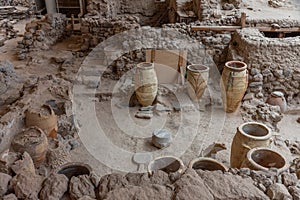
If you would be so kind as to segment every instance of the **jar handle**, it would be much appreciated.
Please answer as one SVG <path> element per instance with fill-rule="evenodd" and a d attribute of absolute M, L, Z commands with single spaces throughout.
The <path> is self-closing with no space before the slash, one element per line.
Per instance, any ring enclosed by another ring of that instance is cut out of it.
<path fill-rule="evenodd" d="M 245 144 L 242 144 L 243 147 L 249 150 L 253 149 L 252 148 Z"/>

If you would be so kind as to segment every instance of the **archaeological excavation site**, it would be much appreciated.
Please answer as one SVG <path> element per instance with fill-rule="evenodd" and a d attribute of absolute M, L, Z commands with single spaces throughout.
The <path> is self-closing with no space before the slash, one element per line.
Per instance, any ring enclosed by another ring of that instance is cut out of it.
<path fill-rule="evenodd" d="M 300 0 L 0 0 L 0 200 L 153 200 L 300 200 Z"/>

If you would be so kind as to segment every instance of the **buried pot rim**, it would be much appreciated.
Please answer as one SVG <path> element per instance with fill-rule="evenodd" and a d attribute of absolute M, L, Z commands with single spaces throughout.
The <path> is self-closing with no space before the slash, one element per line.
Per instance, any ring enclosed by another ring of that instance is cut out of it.
<path fill-rule="evenodd" d="M 247 122 L 242 124 L 236 129 L 238 129 L 238 133 L 239 131 L 243 136 L 256 140 L 267 140 L 271 138 L 273 134 L 271 129 L 265 125 L 261 123 L 257 122 Z M 264 129 L 268 133 L 265 135 L 261 136 L 257 136 L 251 135 L 245 132 L 243 129 L 246 125 L 251 125 L 258 126 Z"/>
<path fill-rule="evenodd" d="M 280 168 L 277 168 L 279 173 L 283 172 L 289 169 L 289 164 L 284 156 L 279 152 L 270 148 L 266 147 L 257 147 L 248 151 L 247 156 L 247 158 L 246 158 L 251 165 L 252 165 L 257 169 L 259 169 L 265 171 L 269 171 L 270 168 L 265 167 L 259 164 L 252 159 L 252 156 L 255 151 L 263 150 L 266 151 L 272 152 L 279 156 L 283 159 L 285 163 L 283 164 L 285 165 Z"/>
<path fill-rule="evenodd" d="M 170 158 L 174 159 L 179 162 L 180 166 L 180 167 L 176 172 L 180 173 L 180 174 L 184 172 L 185 168 L 185 166 L 183 162 L 180 158 L 173 156 L 161 156 L 157 157 L 151 160 L 149 163 L 147 167 L 148 173 L 150 175 L 154 175 L 152 174 L 156 171 L 154 170 L 152 170 L 151 167 L 154 162 L 160 159 L 165 158 Z"/>
<path fill-rule="evenodd" d="M 88 175 L 90 175 L 93 171 L 92 167 L 90 165 L 83 162 L 69 162 L 67 163 L 66 163 L 62 165 L 53 171 L 56 174 L 62 174 L 66 176 L 64 173 L 59 173 L 59 172 L 68 168 L 69 167 L 77 166 L 84 167 L 88 170 Z"/>
<path fill-rule="evenodd" d="M 215 159 L 207 157 L 197 157 L 199 158 L 195 158 L 189 162 L 188 167 L 189 169 L 193 169 L 193 165 L 197 162 L 202 161 L 206 161 L 217 164 L 222 168 L 224 169 L 220 171 L 226 172 L 224 171 L 228 171 L 228 168 L 223 164 Z M 213 170 L 216 171 L 218 170 Z"/>

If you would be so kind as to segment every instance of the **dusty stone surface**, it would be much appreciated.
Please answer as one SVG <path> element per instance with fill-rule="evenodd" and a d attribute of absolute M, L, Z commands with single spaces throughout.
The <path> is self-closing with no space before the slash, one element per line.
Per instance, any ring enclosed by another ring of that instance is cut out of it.
<path fill-rule="evenodd" d="M 16 196 L 21 199 L 38 199 L 38 195 L 42 187 L 42 184 L 44 180 L 44 177 L 39 176 L 28 172 L 21 172 L 21 173 L 15 176 L 11 181 L 11 185 L 13 188 Z"/>
<path fill-rule="evenodd" d="M 294 173 L 285 173 L 283 174 L 282 175 L 282 182 L 286 187 L 293 186 L 297 185 L 298 181 L 297 175 Z"/>
<path fill-rule="evenodd" d="M 220 171 L 215 171 L 211 172 L 199 170 L 197 170 L 198 175 L 203 179 L 204 183 L 209 189 L 214 198 L 221 199 L 268 199 L 268 197 L 261 191 L 256 187 L 254 185 L 254 181 L 250 178 L 243 178 L 239 176 L 228 174 L 224 174 Z"/>
<path fill-rule="evenodd" d="M 69 182 L 68 178 L 64 175 L 60 174 L 50 174 L 50 176 L 44 181 L 42 189 L 40 192 L 39 197 L 42 200 L 61 199 L 65 192 L 67 192 L 68 188 L 68 184 Z"/>
<path fill-rule="evenodd" d="M 121 199 L 142 199 L 149 200 L 153 199 L 162 200 L 171 199 L 173 191 L 169 189 L 164 186 L 158 185 L 152 184 L 154 185 L 143 186 L 145 187 L 134 186 L 130 185 L 116 190 L 111 191 L 106 195 L 104 199 L 110 200 Z"/>
<path fill-rule="evenodd" d="M 199 177 L 197 173 L 193 170 L 188 169 L 179 180 L 175 182 L 174 186 L 175 186 L 176 195 L 175 199 L 178 200 L 183 199 L 190 200 L 194 199 L 213 200 L 214 196 L 206 186 L 203 180 Z"/>
<path fill-rule="evenodd" d="M 15 73 L 13 65 L 10 61 L 1 61 L 0 64 L 0 93 L 2 94 L 0 97 L 0 106 L 4 105 L 5 104 L 10 104 L 17 100 L 20 96 L 20 92 L 22 91 L 22 86 L 23 86 L 20 82 L 20 77 Z"/>
<path fill-rule="evenodd" d="M 276 183 L 272 185 L 268 188 L 267 193 L 270 198 L 275 200 L 288 199 L 286 200 L 292 199 L 292 197 L 289 193 L 287 189 L 284 185 L 279 183 Z"/>
<path fill-rule="evenodd" d="M 10 175 L 2 173 L 0 173 L 0 197 L 4 195 L 8 191 L 9 183 L 12 178 Z"/>
<path fill-rule="evenodd" d="M 88 175 L 81 175 L 77 177 L 72 177 L 70 181 L 69 187 L 69 191 L 71 199 L 78 199 L 84 196 L 89 196 L 93 198 L 94 198 L 96 197 L 95 192 L 95 187 L 91 181 Z"/>
<path fill-rule="evenodd" d="M 35 174 L 35 169 L 33 161 L 30 155 L 26 152 L 24 152 L 20 159 L 19 159 L 12 163 L 11 168 L 14 172 L 14 173 L 19 174 L 22 172 L 29 172 L 33 174 Z"/>
<path fill-rule="evenodd" d="M 161 171 L 157 171 L 154 175 L 150 177 L 149 178 L 147 174 L 142 174 L 130 173 L 125 175 L 119 174 L 111 174 L 104 176 L 100 179 L 100 181 L 97 194 L 100 198 L 104 198 L 110 191 L 117 190 L 123 187 L 130 186 L 139 186 L 153 184 L 162 185 L 166 185 L 171 183 L 167 173 Z"/>
<path fill-rule="evenodd" d="M 4 196 L 3 195 L 2 200 L 18 200 L 18 198 L 14 195 L 16 194 L 9 194 Z"/>
<path fill-rule="evenodd" d="M 79 199 L 80 200 L 96 200 L 96 199 L 89 196 L 84 196 Z"/>

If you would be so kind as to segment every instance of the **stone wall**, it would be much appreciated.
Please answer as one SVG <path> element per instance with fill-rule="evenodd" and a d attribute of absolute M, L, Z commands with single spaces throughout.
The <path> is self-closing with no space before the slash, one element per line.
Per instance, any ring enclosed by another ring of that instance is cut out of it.
<path fill-rule="evenodd" d="M 66 28 L 67 22 L 65 15 L 56 13 L 58 14 L 48 15 L 47 14 L 45 18 L 39 20 L 35 20 L 27 24 L 25 28 L 26 32 L 24 34 L 23 40 L 18 43 L 18 48 L 20 49 L 19 54 L 19 59 L 23 59 L 27 56 L 25 54 L 31 51 L 46 50 L 48 49 L 60 39 L 65 35 Z"/>
<path fill-rule="evenodd" d="M 82 23 L 81 30 L 82 34 L 84 34 L 88 36 L 89 40 L 89 44 L 85 45 L 95 46 L 99 43 L 112 36 L 127 30 L 135 29 L 140 27 L 139 23 L 139 18 L 138 18 L 134 16 L 127 15 L 125 16 L 120 16 L 112 19 L 102 18 L 94 18 L 90 17 L 82 18 Z"/>
<path fill-rule="evenodd" d="M 160 21 L 161 16 L 166 12 L 167 7 L 165 3 L 155 3 L 155 0 L 146 0 L 148 1 L 140 0 L 113 0 L 109 1 L 105 0 L 92 0 L 88 2 L 87 9 L 87 13 L 86 17 L 91 16 L 97 16 L 109 18 L 114 18 L 120 15 L 129 14 L 137 16 L 140 18 L 140 24 L 147 25 L 152 24 L 157 22 L 155 21 Z"/>
<path fill-rule="evenodd" d="M 300 37 L 282 38 L 267 38 L 261 33 L 255 29 L 246 28 L 246 29 L 239 30 L 233 34 L 233 36 L 230 47 L 229 59 L 236 58 L 243 58 L 243 61 L 248 64 L 249 74 L 249 86 L 248 93 L 254 93 L 256 97 L 261 98 L 266 97 L 273 91 L 282 91 L 285 95 L 289 103 L 296 101 L 296 97 L 300 97 L 300 66 L 299 62 L 300 48 Z"/>

